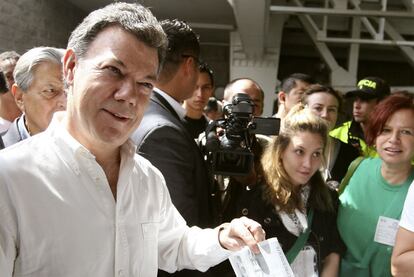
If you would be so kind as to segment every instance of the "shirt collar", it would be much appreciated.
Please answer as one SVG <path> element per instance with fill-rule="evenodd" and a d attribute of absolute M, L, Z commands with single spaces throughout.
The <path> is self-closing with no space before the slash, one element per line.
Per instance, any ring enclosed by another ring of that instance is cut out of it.
<path fill-rule="evenodd" d="M 25 123 L 24 125 L 25 119 L 25 114 L 22 115 L 22 116 L 17 119 L 17 125 L 18 131 L 22 140 L 26 139 L 30 137 L 30 135 L 27 129 Z"/>
<path fill-rule="evenodd" d="M 154 92 L 155 91 L 161 95 L 172 107 L 175 111 L 181 120 L 183 120 L 186 114 L 186 110 L 183 108 L 181 104 L 165 92 L 157 88 L 154 88 Z"/>
<path fill-rule="evenodd" d="M 52 120 L 49 126 L 45 132 L 48 132 L 54 138 L 55 142 L 59 148 L 63 153 L 65 157 L 67 157 L 69 162 L 76 173 L 79 174 L 79 168 L 74 160 L 68 157 L 82 157 L 95 160 L 95 156 L 84 146 L 73 137 L 64 126 L 67 114 L 65 111 L 59 111 L 54 113 Z M 130 159 L 134 157 L 136 150 L 136 145 L 129 138 L 121 147 L 121 161 L 126 159 Z"/>

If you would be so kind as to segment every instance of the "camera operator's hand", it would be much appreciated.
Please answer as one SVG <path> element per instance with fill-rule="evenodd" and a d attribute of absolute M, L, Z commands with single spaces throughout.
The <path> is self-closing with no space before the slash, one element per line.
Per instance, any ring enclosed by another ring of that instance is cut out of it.
<path fill-rule="evenodd" d="M 260 224 L 255 221 L 245 217 L 234 219 L 229 223 L 222 224 L 219 228 L 219 241 L 222 247 L 229 250 L 234 251 L 240 250 L 242 247 L 247 245 L 254 253 L 259 253 L 257 243 L 265 239 L 265 232 L 262 228 Z"/>

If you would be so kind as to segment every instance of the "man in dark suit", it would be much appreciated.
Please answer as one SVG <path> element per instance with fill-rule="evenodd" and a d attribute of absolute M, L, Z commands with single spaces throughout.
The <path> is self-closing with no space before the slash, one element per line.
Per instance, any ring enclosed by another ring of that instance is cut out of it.
<path fill-rule="evenodd" d="M 207 227 L 212 225 L 212 208 L 210 194 L 210 180 L 205 163 L 200 151 L 195 142 L 184 126 L 182 121 L 185 116 L 185 109 L 181 106 L 181 102 L 190 97 L 195 89 L 199 71 L 199 44 L 197 36 L 186 23 L 175 20 L 164 20 L 161 24 L 168 37 L 169 42 L 165 62 L 150 100 L 150 103 L 138 128 L 131 137 L 137 145 L 137 152 L 146 158 L 161 171 L 165 178 L 173 203 L 184 218 L 189 226 Z M 176 276 L 196 276 L 196 272 L 178 272 Z"/>

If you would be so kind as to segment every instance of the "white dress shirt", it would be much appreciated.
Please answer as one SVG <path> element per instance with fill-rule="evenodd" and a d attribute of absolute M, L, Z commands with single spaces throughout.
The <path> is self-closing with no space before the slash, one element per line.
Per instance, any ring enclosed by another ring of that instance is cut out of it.
<path fill-rule="evenodd" d="M 412 232 L 414 232 L 414 181 L 413 181 L 410 186 L 405 200 L 404 206 L 399 224 L 402 227 Z"/>
<path fill-rule="evenodd" d="M 0 135 L 6 132 L 12 123 L 12 122 L 9 121 L 0 117 Z"/>
<path fill-rule="evenodd" d="M 205 270 L 227 258 L 229 252 L 221 248 L 218 242 L 218 231 L 210 229 L 189 228 L 181 216 L 171 202 L 162 174 L 146 160 L 135 153 L 135 147 L 131 141 L 126 142 L 121 148 L 121 163 L 117 188 L 117 201 L 115 201 L 104 172 L 90 152 L 72 137 L 62 125 L 64 112 L 58 112 L 45 132 L 3 150 L 0 154 L 0 276 L 61 277 L 78 277 L 141 276 L 145 277 L 156 276 L 158 268 L 171 272 L 185 268 Z"/>

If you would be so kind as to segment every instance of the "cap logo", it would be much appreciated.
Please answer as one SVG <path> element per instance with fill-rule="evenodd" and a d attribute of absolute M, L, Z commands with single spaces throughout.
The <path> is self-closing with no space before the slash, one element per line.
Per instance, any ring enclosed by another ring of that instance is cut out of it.
<path fill-rule="evenodd" d="M 358 86 L 359 89 L 362 89 L 364 87 L 368 87 L 373 89 L 377 89 L 376 88 L 377 83 L 374 81 L 369 80 L 365 79 L 364 79 L 360 81 L 359 81 L 357 86 Z"/>

